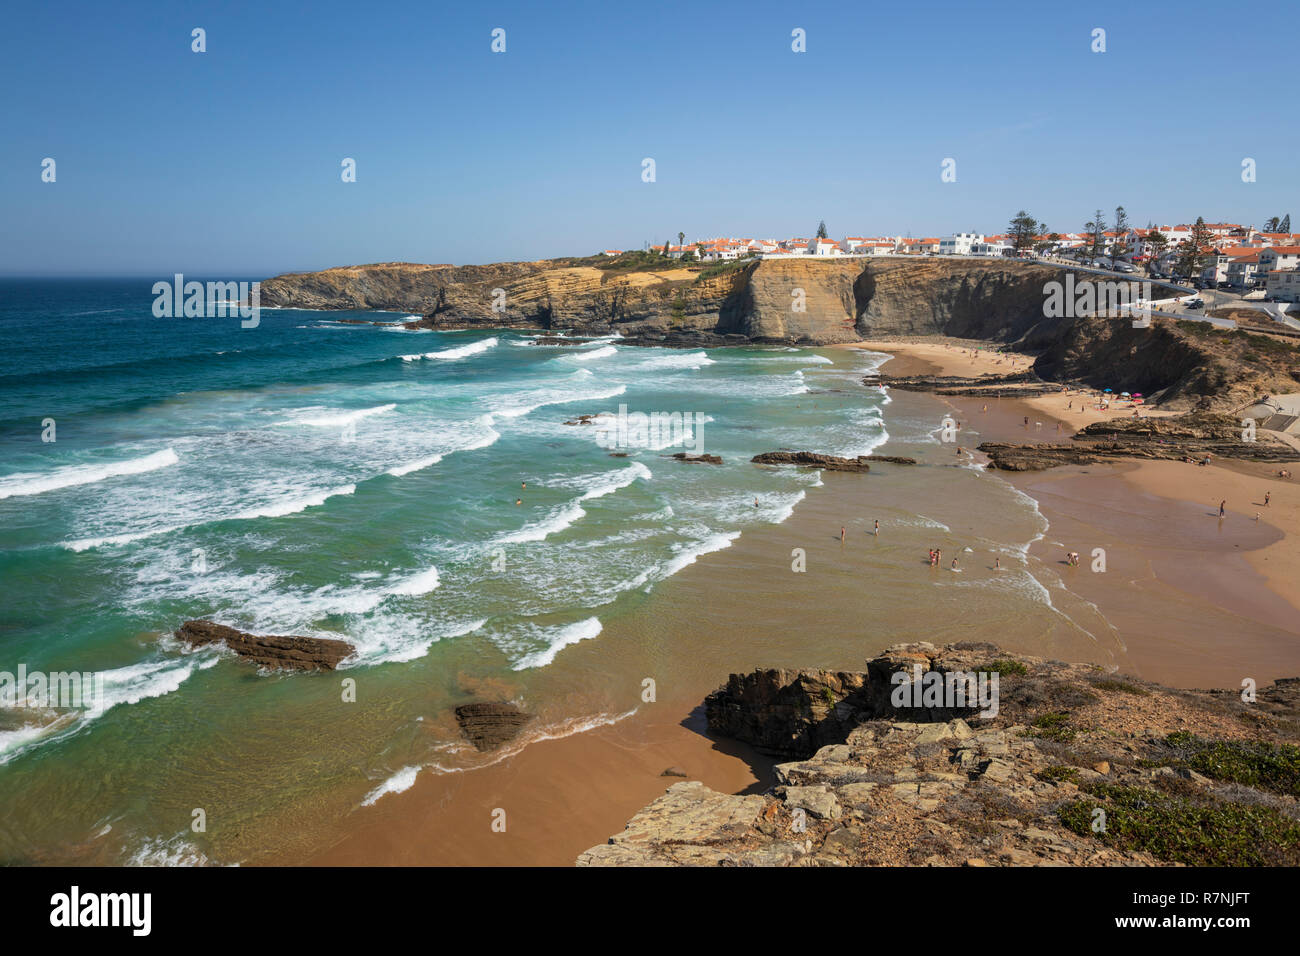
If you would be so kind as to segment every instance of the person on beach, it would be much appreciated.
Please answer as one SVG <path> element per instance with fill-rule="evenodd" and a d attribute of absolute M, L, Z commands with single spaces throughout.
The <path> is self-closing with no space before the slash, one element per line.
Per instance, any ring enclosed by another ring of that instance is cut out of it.
<path fill-rule="evenodd" d="M 1226 499 L 1221 501 L 1219 508 L 1219 517 L 1222 519 L 1225 515 Z"/>
<path fill-rule="evenodd" d="M 1000 561 L 1000 555 L 995 558 L 995 570 L 1001 570 Z"/>
<path fill-rule="evenodd" d="M 958 566 L 958 558 L 954 557 L 951 563 L 950 570 L 956 572 L 961 570 Z"/>
<path fill-rule="evenodd" d="M 879 536 L 879 527 L 880 527 L 878 518 L 874 522 L 873 532 L 875 536 Z"/>
<path fill-rule="evenodd" d="M 987 411 L 988 407 L 986 403 L 982 408 L 982 413 L 987 413 Z"/>
<path fill-rule="evenodd" d="M 843 525 L 841 528 L 841 542 L 844 543 L 846 534 L 846 530 Z"/>
<path fill-rule="evenodd" d="M 1269 506 L 1271 496 L 1271 492 L 1266 492 L 1264 498 L 1264 503 L 1266 507 Z"/>

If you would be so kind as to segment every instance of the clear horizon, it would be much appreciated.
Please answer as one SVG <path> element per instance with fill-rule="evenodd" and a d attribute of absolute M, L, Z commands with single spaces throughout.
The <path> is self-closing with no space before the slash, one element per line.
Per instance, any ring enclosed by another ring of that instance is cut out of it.
<path fill-rule="evenodd" d="M 706 7 L 672 3 L 626 11 L 567 3 L 544 10 L 508 3 L 485 13 L 393 2 L 365 8 L 322 2 L 310 15 L 239 2 L 220 9 L 140 1 L 108 10 L 84 3 L 14 10 L 0 43 L 7 96 L 7 141 L 0 147 L 1 275 L 12 277 L 265 276 L 385 261 L 467 264 L 547 259 L 725 234 L 761 238 L 811 235 L 822 219 L 831 235 L 998 233 L 1022 207 L 1057 232 L 1080 231 L 1095 210 L 1125 206 L 1133 224 L 1224 220 L 1250 225 L 1294 211 L 1297 132 L 1263 93 L 1270 71 L 1254 39 L 1217 28 L 1222 9 L 1195 2 L 1177 15 L 1116 4 L 1064 11 L 1021 2 L 977 10 L 950 3 L 878 12 L 799 10 L 767 3 Z M 1245 96 L 1225 72 L 1259 73 L 1260 94 Z M 1300 24 L 1300 11 L 1270 12 L 1277 36 Z M 206 30 L 206 53 L 190 50 L 195 27 Z M 493 54 L 491 32 L 506 29 L 506 52 Z M 956 182 L 940 181 L 945 158 L 956 159 Z M 343 159 L 356 160 L 356 182 L 341 181 Z M 790 50 L 795 28 L 805 30 L 807 53 Z M 56 182 L 41 181 L 45 157 L 56 160 Z M 1092 52 L 1095 28 L 1106 30 L 1106 52 Z M 1256 182 L 1241 181 L 1245 158 L 1256 162 Z M 655 182 L 641 180 L 645 157 L 655 159 Z M 1198 54 L 1209 36 L 1216 55 Z"/>

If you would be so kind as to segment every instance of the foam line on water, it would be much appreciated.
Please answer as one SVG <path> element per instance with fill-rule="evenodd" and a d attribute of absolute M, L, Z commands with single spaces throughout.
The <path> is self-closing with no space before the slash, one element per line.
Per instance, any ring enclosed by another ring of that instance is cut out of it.
<path fill-rule="evenodd" d="M 95 483 L 116 477 L 141 474 L 178 464 L 179 459 L 174 449 L 168 448 L 142 457 L 123 461 L 65 466 L 46 473 L 17 473 L 0 478 L 0 499 L 19 496 L 34 495 L 60 489 Z"/>

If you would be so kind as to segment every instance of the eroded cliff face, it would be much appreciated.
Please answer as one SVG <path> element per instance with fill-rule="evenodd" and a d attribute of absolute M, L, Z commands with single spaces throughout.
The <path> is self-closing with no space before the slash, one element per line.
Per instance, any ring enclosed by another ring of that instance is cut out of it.
<path fill-rule="evenodd" d="M 1058 269 L 1019 262 L 888 257 L 877 260 L 766 260 L 738 264 L 717 275 L 700 268 L 618 270 L 585 259 L 454 267 L 389 263 L 279 276 L 262 283 L 263 306 L 339 309 L 389 309 L 421 314 L 426 328 L 530 327 L 592 333 L 618 332 L 630 338 L 683 334 L 743 336 L 750 341 L 824 345 L 858 340 L 870 336 L 936 334 L 1010 341 L 1043 321 L 1044 284 L 1062 276 Z"/>

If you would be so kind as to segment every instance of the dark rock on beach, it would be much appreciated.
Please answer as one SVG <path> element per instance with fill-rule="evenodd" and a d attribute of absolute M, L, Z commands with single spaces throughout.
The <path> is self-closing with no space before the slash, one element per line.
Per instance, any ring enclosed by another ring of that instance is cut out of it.
<path fill-rule="evenodd" d="M 870 469 L 869 456 L 858 456 L 854 458 L 845 458 L 802 451 L 796 452 L 778 451 L 756 455 L 750 460 L 754 463 L 772 465 L 788 464 L 815 467 L 833 471 L 866 472 Z"/>
<path fill-rule="evenodd" d="M 455 716 L 463 734 L 479 751 L 492 751 L 514 739 L 528 722 L 535 716 L 522 711 L 512 703 L 498 702 L 482 702 L 462 705 L 455 707 Z"/>
<path fill-rule="evenodd" d="M 663 456 L 688 463 L 704 463 L 720 465 L 724 462 L 720 456 L 706 454 L 696 455 L 690 455 L 684 452 L 680 452 L 669 456 Z"/>
<path fill-rule="evenodd" d="M 206 620 L 192 620 L 184 623 L 175 633 L 176 638 L 196 647 L 212 644 L 223 644 L 239 656 L 265 667 L 292 670 L 332 670 L 355 651 L 350 643 L 339 640 L 299 636 L 255 635 Z"/>
<path fill-rule="evenodd" d="M 1244 441 L 1241 421 L 1233 416 L 1200 412 L 1172 417 L 1119 418 L 1093 423 L 1076 434 L 1069 444 L 1013 444 L 990 442 L 977 447 L 990 457 L 992 467 L 1009 471 L 1039 470 L 1067 464 L 1081 465 L 1121 459 L 1203 460 L 1230 459 L 1264 462 L 1300 462 L 1300 452 L 1259 432 L 1254 441 Z"/>

